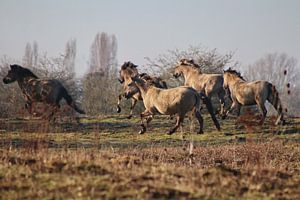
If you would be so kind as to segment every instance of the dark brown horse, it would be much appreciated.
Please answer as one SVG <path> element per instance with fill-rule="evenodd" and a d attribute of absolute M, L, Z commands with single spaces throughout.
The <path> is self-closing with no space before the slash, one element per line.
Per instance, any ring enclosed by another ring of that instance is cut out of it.
<path fill-rule="evenodd" d="M 72 98 L 68 93 L 64 86 L 57 80 L 53 79 L 40 79 L 28 69 L 17 65 L 10 65 L 10 69 L 7 75 L 3 79 L 4 84 L 9 84 L 17 81 L 20 88 L 21 88 L 24 98 L 26 102 L 25 107 L 31 115 L 33 114 L 32 107 L 33 103 L 42 102 L 52 107 L 51 113 L 46 117 L 50 120 L 53 115 L 60 107 L 59 101 L 63 98 L 66 100 L 67 104 L 80 114 L 85 114 L 85 112 L 76 106 L 76 105 Z"/>

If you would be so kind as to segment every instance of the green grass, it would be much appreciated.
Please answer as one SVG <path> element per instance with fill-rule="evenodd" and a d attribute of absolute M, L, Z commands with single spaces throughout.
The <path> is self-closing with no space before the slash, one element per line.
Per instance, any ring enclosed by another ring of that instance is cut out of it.
<path fill-rule="evenodd" d="M 155 117 L 146 133 L 139 136 L 139 118 L 128 119 L 124 116 L 103 116 L 96 118 L 82 118 L 79 123 L 66 119 L 62 122 L 56 122 L 51 124 L 35 119 L 30 120 L 16 119 L 0 119 L 0 199 L 121 199 L 279 199 L 297 199 L 300 195 L 300 118 L 289 118 L 286 126 L 274 126 L 272 117 L 262 126 L 242 121 L 238 122 L 232 118 L 221 121 L 222 131 L 218 132 L 214 127 L 209 117 L 205 115 L 204 120 L 205 125 L 204 134 L 197 135 L 196 131 L 190 132 L 188 119 L 184 124 L 183 129 L 172 135 L 167 135 L 168 130 L 174 125 L 174 120 L 161 116 Z M 195 130 L 199 126 L 195 123 Z"/>

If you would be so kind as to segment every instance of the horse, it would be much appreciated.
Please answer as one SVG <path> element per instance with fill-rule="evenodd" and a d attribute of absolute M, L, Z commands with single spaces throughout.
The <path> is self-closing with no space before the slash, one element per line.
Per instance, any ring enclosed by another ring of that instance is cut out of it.
<path fill-rule="evenodd" d="M 226 113 L 226 117 L 233 109 L 237 108 L 237 114 L 239 117 L 240 113 L 241 106 L 253 105 L 257 105 L 259 109 L 262 113 L 262 117 L 259 123 L 261 126 L 264 122 L 267 114 L 267 110 L 265 106 L 266 101 L 270 102 L 275 109 L 276 109 L 278 113 L 278 117 L 275 124 L 278 125 L 281 121 L 284 125 L 283 111 L 281 103 L 278 92 L 273 84 L 266 81 L 260 80 L 248 82 L 242 77 L 240 73 L 230 68 L 224 71 L 224 82 L 223 86 L 225 89 L 229 89 L 231 97 L 233 102 L 231 106 Z"/>
<path fill-rule="evenodd" d="M 76 105 L 72 98 L 68 93 L 66 89 L 58 80 L 54 79 L 40 79 L 32 72 L 30 70 L 19 65 L 13 64 L 15 65 L 10 65 L 10 69 L 7 75 L 3 79 L 4 84 L 9 84 L 17 81 L 22 93 L 25 100 L 25 107 L 32 116 L 34 114 L 32 110 L 33 103 L 40 102 L 49 105 L 53 108 L 50 114 L 47 118 L 50 120 L 53 116 L 56 111 L 61 107 L 59 103 L 63 97 L 69 106 L 73 108 L 77 112 L 81 114 L 85 114 L 85 112 Z"/>
<path fill-rule="evenodd" d="M 141 120 L 141 125 L 142 129 L 138 133 L 142 134 L 146 132 L 146 127 L 143 121 L 144 118 L 147 117 L 146 122 L 148 127 L 149 122 L 153 119 L 154 114 L 159 113 L 165 115 L 176 116 L 176 125 L 169 130 L 168 134 L 172 134 L 176 131 L 183 121 L 187 113 L 191 119 L 193 115 L 196 117 L 199 123 L 200 127 L 198 134 L 203 134 L 203 119 L 200 112 L 200 103 L 202 98 L 205 103 L 217 129 L 220 130 L 220 126 L 214 114 L 212 106 L 210 100 L 203 94 L 198 92 L 194 89 L 190 87 L 183 86 L 169 89 L 164 89 L 158 88 L 151 84 L 138 77 L 132 77 L 133 82 L 129 83 L 129 89 L 126 95 L 130 95 L 130 88 L 134 87 L 138 88 L 142 97 L 145 108 L 146 108 L 144 112 L 140 114 Z"/>
<path fill-rule="evenodd" d="M 133 110 L 138 100 L 142 101 L 142 97 L 137 87 L 136 86 L 132 87 L 132 92 L 130 96 L 125 96 L 127 89 L 128 91 L 128 86 L 132 81 L 132 77 L 134 77 L 138 75 L 143 79 L 148 82 L 150 82 L 157 87 L 162 88 L 167 88 L 167 86 L 166 82 L 161 79 L 157 77 L 153 77 L 145 73 L 139 74 L 138 70 L 137 69 L 137 65 L 133 64 L 132 62 L 128 61 L 129 62 L 124 62 L 119 72 L 119 77 L 118 79 L 121 84 L 123 84 L 123 91 L 122 93 L 118 95 L 117 110 L 118 114 L 119 112 L 120 114 L 121 110 L 120 104 L 124 96 L 127 99 L 131 99 L 131 103 L 130 112 L 129 116 L 126 118 L 130 119 L 131 118 L 133 114 Z"/>
<path fill-rule="evenodd" d="M 198 65 L 192 60 L 185 59 L 181 59 L 177 64 L 175 67 L 173 75 L 175 78 L 179 78 L 181 75 L 184 79 L 184 84 L 185 86 L 189 86 L 200 92 L 204 93 L 210 100 L 213 95 L 217 95 L 219 99 L 221 105 L 220 108 L 220 115 L 222 116 L 224 115 L 225 107 L 225 97 L 226 93 L 223 87 L 223 78 L 222 74 L 208 74 L 202 73 L 202 72 L 199 65 Z"/>

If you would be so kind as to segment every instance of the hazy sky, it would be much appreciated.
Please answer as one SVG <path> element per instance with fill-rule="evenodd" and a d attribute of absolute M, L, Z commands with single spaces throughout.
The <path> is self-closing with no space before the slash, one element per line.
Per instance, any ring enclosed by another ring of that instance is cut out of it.
<path fill-rule="evenodd" d="M 13 58 L 21 59 L 27 42 L 37 41 L 41 52 L 46 52 L 51 56 L 57 56 L 64 51 L 65 43 L 72 38 L 77 39 L 77 55 L 76 70 L 80 74 L 86 71 L 90 46 L 96 34 L 102 31 L 116 35 L 118 42 L 118 59 L 119 63 L 130 60 L 139 65 L 146 64 L 144 57 L 154 58 L 167 50 L 176 48 L 185 49 L 190 45 L 196 45 L 201 44 L 210 48 L 216 48 L 222 53 L 230 51 L 236 51 L 235 58 L 245 66 L 267 53 L 278 52 L 283 52 L 298 59 L 298 66 L 300 61 L 300 0 L 167 0 L 150 0 L 146 1 L 140 0 L 75 0 L 0 0 L 0 56 L 6 55 Z"/>

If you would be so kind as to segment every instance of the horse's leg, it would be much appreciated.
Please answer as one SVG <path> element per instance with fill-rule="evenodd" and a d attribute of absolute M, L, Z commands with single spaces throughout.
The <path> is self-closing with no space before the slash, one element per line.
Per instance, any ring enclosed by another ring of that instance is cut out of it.
<path fill-rule="evenodd" d="M 197 119 L 199 123 L 200 127 L 199 131 L 196 133 L 201 134 L 203 134 L 203 119 L 199 111 L 196 110 L 195 112 L 195 116 Z"/>
<path fill-rule="evenodd" d="M 227 117 L 230 112 L 233 112 L 231 111 L 235 109 L 235 107 L 239 106 L 239 103 L 235 101 L 233 101 L 231 107 L 230 107 L 228 111 L 227 109 L 227 111 L 224 118 Z"/>
<path fill-rule="evenodd" d="M 219 113 L 221 117 L 224 116 L 225 112 L 224 114 L 225 108 L 225 91 L 223 90 L 221 90 L 218 94 L 219 99 L 220 103 L 220 107 L 221 105 L 220 109 L 220 113 Z"/>
<path fill-rule="evenodd" d="M 241 104 L 238 103 L 236 107 L 237 113 L 237 117 L 241 116 L 240 115 L 241 109 Z"/>
<path fill-rule="evenodd" d="M 143 121 L 144 117 L 151 115 L 149 116 L 153 115 L 148 111 L 147 110 L 145 111 L 144 112 L 140 114 L 141 122 L 141 126 L 142 128 L 139 132 L 139 134 L 142 134 L 146 132 L 146 127 Z M 148 122 L 148 119 L 147 120 Z"/>
<path fill-rule="evenodd" d="M 52 108 L 49 115 L 48 114 L 47 118 L 50 122 L 51 120 L 55 121 L 55 118 L 53 118 L 54 114 L 59 110 L 60 106 L 59 104 L 57 105 L 52 105 Z"/>
<path fill-rule="evenodd" d="M 126 118 L 131 119 L 133 114 L 133 110 L 137 102 L 138 101 L 134 98 L 131 98 L 131 104 L 130 111 L 130 115 Z"/>
<path fill-rule="evenodd" d="M 120 113 L 121 111 L 121 107 L 120 106 L 122 99 L 123 94 L 121 94 L 118 96 L 117 109 L 117 113 Z"/>
<path fill-rule="evenodd" d="M 208 97 L 202 97 L 202 100 L 206 106 L 207 110 L 208 111 L 210 115 L 212 120 L 213 120 L 214 124 L 218 131 L 222 130 L 221 129 L 220 125 L 215 115 L 211 101 Z"/>
<path fill-rule="evenodd" d="M 148 128 L 149 123 L 153 120 L 153 115 L 149 115 L 146 119 L 146 124 Z"/>
<path fill-rule="evenodd" d="M 25 110 L 26 108 L 30 115 L 31 114 L 32 116 L 32 103 L 28 101 L 25 103 Z"/>
<path fill-rule="evenodd" d="M 178 128 L 183 121 L 184 117 L 185 116 L 179 115 L 177 115 L 176 120 L 177 118 L 176 125 L 174 127 L 169 130 L 168 134 L 170 135 L 174 133 Z"/>
<path fill-rule="evenodd" d="M 187 114 L 189 119 L 190 125 L 190 132 L 193 132 L 194 128 L 193 124 L 194 125 L 193 119 L 195 111 L 195 108 L 194 110 L 190 112 Z"/>
<path fill-rule="evenodd" d="M 258 101 L 256 102 L 259 108 L 262 113 L 262 117 L 259 123 L 261 125 L 263 125 L 264 122 L 267 114 L 267 110 L 264 104 L 264 102 Z"/>

